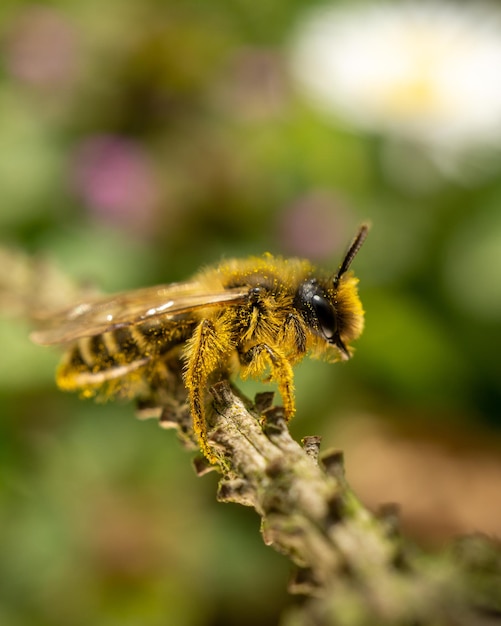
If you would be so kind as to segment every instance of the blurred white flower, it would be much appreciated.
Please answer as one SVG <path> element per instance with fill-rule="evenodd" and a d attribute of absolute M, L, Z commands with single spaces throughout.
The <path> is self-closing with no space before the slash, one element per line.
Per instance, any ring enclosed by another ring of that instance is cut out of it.
<path fill-rule="evenodd" d="M 415 0 L 401 3 L 383 3 L 336 6 L 326 5 L 308 14 L 299 25 L 291 50 L 292 71 L 308 97 L 322 110 L 331 116 L 342 118 L 356 126 L 425 147 L 440 158 L 478 150 L 497 148 L 501 145 L 501 10 L 493 5 L 480 3 L 460 4 L 449 2 Z"/>

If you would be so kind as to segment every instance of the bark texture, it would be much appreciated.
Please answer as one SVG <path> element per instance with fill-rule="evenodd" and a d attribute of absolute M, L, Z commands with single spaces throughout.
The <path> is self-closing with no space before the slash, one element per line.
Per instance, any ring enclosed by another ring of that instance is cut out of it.
<path fill-rule="evenodd" d="M 281 408 L 272 406 L 273 394 L 258 394 L 254 405 L 236 393 L 226 381 L 212 386 L 213 407 L 208 428 L 210 446 L 221 463 L 217 500 L 253 507 L 262 518 L 261 531 L 265 542 L 288 557 L 295 566 L 295 574 L 290 584 L 290 592 L 305 595 L 306 601 L 283 616 L 282 626 L 393 626 L 489 626 L 501 623 L 501 551 L 498 544 L 480 535 L 459 539 L 439 553 L 427 553 L 401 535 L 398 528 L 398 512 L 395 506 L 384 506 L 378 514 L 373 514 L 359 501 L 346 480 L 342 453 L 334 450 L 320 455 L 320 437 L 306 437 L 300 446 L 290 435 Z M 171 395 L 162 397 L 160 393 L 142 408 L 142 415 L 157 415 L 165 427 L 177 427 L 186 442 L 192 439 L 189 412 L 180 395 L 176 406 Z M 196 458 L 195 467 L 200 475 L 215 468 L 201 458 Z"/>

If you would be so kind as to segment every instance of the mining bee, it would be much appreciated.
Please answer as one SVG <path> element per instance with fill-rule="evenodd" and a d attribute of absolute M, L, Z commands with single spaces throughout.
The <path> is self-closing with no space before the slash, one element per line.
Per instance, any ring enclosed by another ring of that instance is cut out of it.
<path fill-rule="evenodd" d="M 362 224 L 335 274 L 322 273 L 307 261 L 294 258 L 286 259 L 270 255 L 230 260 L 202 270 L 187 282 L 145 288 L 85 302 L 49 317 L 42 328 L 32 334 L 32 339 L 41 345 L 66 344 L 68 349 L 57 371 L 57 384 L 63 390 L 78 391 L 85 397 L 137 397 L 154 381 L 160 380 L 174 357 L 183 364 L 183 378 L 189 400 L 194 429 L 204 454 L 212 463 L 217 461 L 208 444 L 205 414 L 206 390 L 215 379 L 238 371 L 243 379 L 264 377 L 276 383 L 282 399 L 286 419 L 291 419 L 295 410 L 292 366 L 308 355 L 332 361 L 345 360 L 351 357 L 351 342 L 361 334 L 364 322 L 362 306 L 357 291 L 358 280 L 348 271 L 368 232 L 368 226 Z"/>

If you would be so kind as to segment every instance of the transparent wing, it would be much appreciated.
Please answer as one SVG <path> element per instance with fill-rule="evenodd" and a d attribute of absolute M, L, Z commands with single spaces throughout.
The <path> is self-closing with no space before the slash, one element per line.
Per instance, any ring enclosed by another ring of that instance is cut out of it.
<path fill-rule="evenodd" d="M 81 302 L 74 307 L 57 312 L 39 320 L 39 328 L 30 335 L 35 344 L 48 345 L 71 342 L 80 338 L 97 335 L 118 328 L 133 325 L 162 316 L 167 319 L 189 313 L 194 310 L 223 305 L 235 305 L 244 301 L 249 290 L 240 288 L 229 290 L 212 291 L 195 282 L 189 282 L 151 287 L 122 293 L 98 299 Z"/>

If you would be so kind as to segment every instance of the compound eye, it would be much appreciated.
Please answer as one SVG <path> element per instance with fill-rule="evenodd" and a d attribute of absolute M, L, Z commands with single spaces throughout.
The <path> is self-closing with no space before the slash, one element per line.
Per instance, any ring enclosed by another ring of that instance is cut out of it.
<path fill-rule="evenodd" d="M 330 302 L 320 295 L 314 295 L 311 300 L 311 303 L 319 324 L 320 329 L 327 340 L 332 340 L 336 334 L 337 328 L 336 316 L 335 311 Z"/>

